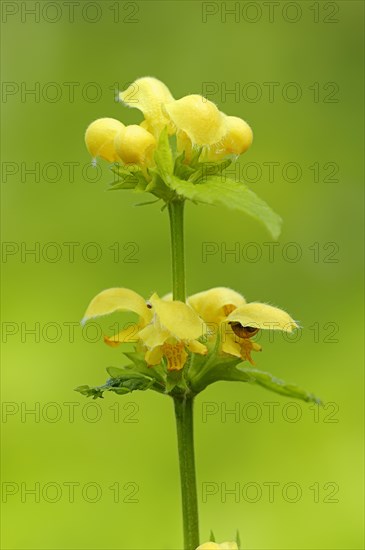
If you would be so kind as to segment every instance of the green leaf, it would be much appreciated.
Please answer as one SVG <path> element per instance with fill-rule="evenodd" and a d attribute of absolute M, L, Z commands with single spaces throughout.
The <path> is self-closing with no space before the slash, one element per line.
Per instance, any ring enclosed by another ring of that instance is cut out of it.
<path fill-rule="evenodd" d="M 223 177 L 209 177 L 204 182 L 197 184 L 179 179 L 173 175 L 171 182 L 171 186 L 178 195 L 195 202 L 201 202 L 207 204 L 218 205 L 222 205 L 232 209 L 240 211 L 263 223 L 273 238 L 277 239 L 280 233 L 282 220 L 270 207 L 243 183 L 234 181 Z"/>
<path fill-rule="evenodd" d="M 76 391 L 87 397 L 93 397 L 93 399 L 99 398 L 103 398 L 103 390 L 99 388 L 91 388 L 87 385 L 82 385 L 84 386 L 79 386 L 74 390 Z"/>
<path fill-rule="evenodd" d="M 169 142 L 167 128 L 165 128 L 161 133 L 159 139 L 158 145 L 154 155 L 154 157 L 159 175 L 168 186 L 174 169 L 174 163 L 172 154 Z"/>
<path fill-rule="evenodd" d="M 216 163 L 212 162 L 199 163 L 198 169 L 189 177 L 189 181 L 196 183 L 200 182 L 204 183 L 208 178 L 215 175 L 220 174 L 232 163 L 232 159 L 226 159 L 221 162 Z"/>
<path fill-rule="evenodd" d="M 114 367 L 107 367 L 106 370 L 108 373 L 112 378 L 119 378 L 131 371 L 131 368 L 126 367 L 122 368 Z"/>
<path fill-rule="evenodd" d="M 132 366 L 123 368 L 109 367 L 106 369 L 112 377 L 104 385 L 95 387 L 90 387 L 86 385 L 78 387 L 74 389 L 87 397 L 93 397 L 93 399 L 102 398 L 105 391 L 111 391 L 120 395 L 132 392 L 136 390 L 145 391 L 153 386 L 155 382 L 153 378 L 134 371 Z"/>
<path fill-rule="evenodd" d="M 220 381 L 230 381 L 251 382 L 252 378 L 247 374 L 237 370 L 237 364 L 241 363 L 241 358 L 225 357 L 220 357 L 213 361 L 209 362 L 206 367 L 202 365 L 201 373 L 191 376 L 189 371 L 190 385 L 195 394 L 204 390 L 207 386 Z"/>
<path fill-rule="evenodd" d="M 291 383 L 287 383 L 273 376 L 272 374 L 249 367 L 245 367 L 240 358 L 229 356 L 223 356 L 219 351 L 219 343 L 217 338 L 217 345 L 209 350 L 207 356 L 194 356 L 188 373 L 189 383 L 191 388 L 194 393 L 199 393 L 209 385 L 219 381 L 235 381 L 261 385 L 265 388 L 285 396 L 303 400 L 307 402 L 314 402 L 321 405 L 321 400 L 314 395 Z"/>
<path fill-rule="evenodd" d="M 321 400 L 314 395 L 294 384 L 286 382 L 275 377 L 270 373 L 251 368 L 245 367 L 242 364 L 236 367 L 237 371 L 249 377 L 251 383 L 255 383 L 278 394 L 302 400 L 306 402 L 313 402 L 317 404 L 322 404 Z"/>

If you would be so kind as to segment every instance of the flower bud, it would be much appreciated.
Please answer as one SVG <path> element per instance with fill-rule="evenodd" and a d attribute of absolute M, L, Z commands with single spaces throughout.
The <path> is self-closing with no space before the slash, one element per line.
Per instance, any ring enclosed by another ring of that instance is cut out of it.
<path fill-rule="evenodd" d="M 117 133 L 124 128 L 124 125 L 118 120 L 111 118 L 101 118 L 92 122 L 88 127 L 85 133 L 85 140 L 86 146 L 90 154 L 94 158 L 99 157 L 111 162 L 115 162 L 117 158 L 114 147 L 114 140 Z"/>
<path fill-rule="evenodd" d="M 253 134 L 252 130 L 248 124 L 242 119 L 234 116 L 227 116 L 226 120 L 228 131 L 226 135 L 223 139 L 223 143 L 226 150 L 229 153 L 237 155 L 243 154 L 251 145 L 253 140 Z"/>
<path fill-rule="evenodd" d="M 163 106 L 178 131 L 184 131 L 193 144 L 198 146 L 211 145 L 221 140 L 226 132 L 224 116 L 212 102 L 199 95 L 189 95 Z"/>
<path fill-rule="evenodd" d="M 225 116 L 226 126 L 227 132 L 221 141 L 213 145 L 205 151 L 204 160 L 213 161 L 217 161 L 230 154 L 237 155 L 243 154 L 250 146 L 253 140 L 253 135 L 252 130 L 248 124 L 243 119 L 233 116 Z"/>
<path fill-rule="evenodd" d="M 119 131 L 115 138 L 115 150 L 118 157 L 126 164 L 136 164 L 142 166 L 151 163 L 153 157 L 153 153 L 156 146 L 156 140 L 152 134 L 142 127 L 137 125 L 129 125 Z"/>

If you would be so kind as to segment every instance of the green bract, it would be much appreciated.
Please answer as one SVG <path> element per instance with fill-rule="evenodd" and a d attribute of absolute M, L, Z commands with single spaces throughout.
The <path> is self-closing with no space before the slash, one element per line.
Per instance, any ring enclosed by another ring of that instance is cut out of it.
<path fill-rule="evenodd" d="M 243 213 L 263 223 L 273 239 L 277 239 L 280 234 L 282 221 L 279 215 L 277 214 L 244 183 L 235 181 L 226 176 L 224 171 L 235 159 L 227 159 L 217 162 L 199 162 L 200 152 L 199 148 L 189 163 L 185 161 L 184 154 L 173 150 L 168 135 L 166 128 L 160 135 L 158 145 L 154 155 L 156 166 L 148 169 L 146 174 L 141 170 L 124 166 L 112 167 L 120 181 L 114 182 L 109 190 L 132 189 L 138 192 L 144 191 L 152 193 L 156 197 L 167 203 L 177 199 L 206 204 L 226 207 Z"/>
<path fill-rule="evenodd" d="M 132 362 L 128 365 L 121 368 L 113 367 L 108 367 L 107 371 L 110 377 L 103 386 L 90 387 L 85 384 L 74 389 L 87 397 L 102 398 L 104 392 L 113 392 L 119 395 L 124 395 L 136 390 L 143 391 L 150 389 L 159 393 L 168 394 L 172 396 L 190 395 L 192 397 L 202 391 L 211 384 L 221 381 L 233 381 L 259 385 L 278 394 L 307 402 L 313 402 L 320 405 L 322 400 L 294 384 L 285 382 L 275 377 L 271 374 L 254 368 L 246 367 L 239 358 L 223 357 L 218 352 L 218 344 L 211 348 L 207 356 L 192 354 L 189 361 L 184 370 L 167 372 L 161 367 L 149 368 L 142 355 L 137 353 L 123 353 Z"/>

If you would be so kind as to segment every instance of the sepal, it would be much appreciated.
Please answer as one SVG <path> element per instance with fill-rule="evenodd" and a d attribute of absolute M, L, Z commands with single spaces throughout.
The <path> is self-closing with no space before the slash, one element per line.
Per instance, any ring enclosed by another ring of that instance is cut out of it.
<path fill-rule="evenodd" d="M 148 183 L 142 171 L 138 168 L 128 167 L 120 164 L 116 164 L 111 167 L 112 172 L 117 176 L 117 181 L 114 181 L 110 186 L 108 190 L 111 191 L 125 189 L 134 189 L 137 191 L 143 191 L 147 188 Z"/>

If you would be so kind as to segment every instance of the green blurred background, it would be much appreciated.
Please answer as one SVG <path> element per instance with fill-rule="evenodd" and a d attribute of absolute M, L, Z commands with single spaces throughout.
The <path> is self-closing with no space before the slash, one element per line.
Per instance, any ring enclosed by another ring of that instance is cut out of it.
<path fill-rule="evenodd" d="M 3 187 L 3 372 L 2 470 L 3 484 L 3 549 L 180 549 L 182 545 L 178 469 L 172 402 L 151 392 L 89 402 L 72 390 L 78 385 L 103 383 L 107 366 L 124 364 L 120 349 L 108 348 L 98 339 L 94 324 L 85 335 L 77 324 L 91 298 L 104 287 L 127 286 L 147 297 L 153 290 L 162 294 L 170 290 L 168 220 L 158 205 L 136 208 L 141 197 L 128 192 L 106 193 L 112 175 L 102 162 L 99 171 L 91 170 L 82 135 L 90 121 L 105 116 L 120 118 L 124 123 L 141 122 L 140 113 L 114 102 L 114 91 L 141 76 L 150 74 L 166 82 L 175 97 L 204 91 L 205 82 L 220 110 L 245 118 L 254 129 L 255 143 L 240 163 L 246 182 L 285 219 L 283 231 L 272 262 L 265 228 L 239 214 L 212 207 L 188 205 L 186 219 L 188 292 L 193 293 L 219 284 L 232 287 L 251 299 L 279 305 L 300 320 L 303 330 L 297 342 L 262 337 L 264 352 L 257 357 L 257 367 L 311 390 L 331 405 L 321 410 L 247 385 L 220 383 L 209 387 L 196 402 L 196 443 L 202 542 L 214 531 L 218 540 L 232 539 L 239 528 L 244 549 L 363 549 L 362 368 L 362 164 L 362 2 L 226 2 L 235 15 L 224 14 L 224 2 L 74 2 L 74 16 L 65 2 L 3 2 Z M 239 246 L 242 256 L 221 256 L 222 250 Z M 203 260 L 202 249 L 209 241 L 217 252 Z M 25 493 L 39 483 L 40 497 Z M 39 323 L 39 337 L 25 332 Z M 39 257 L 24 252 L 39 246 Z M 272 178 L 267 163 L 277 163 Z M 106 328 L 123 317 L 106 320 Z M 240 97 L 224 92 L 237 89 Z M 239 416 L 224 414 L 233 408 Z M 233 487 L 240 495 L 226 494 Z M 74 261 L 68 254 L 74 245 Z"/>

